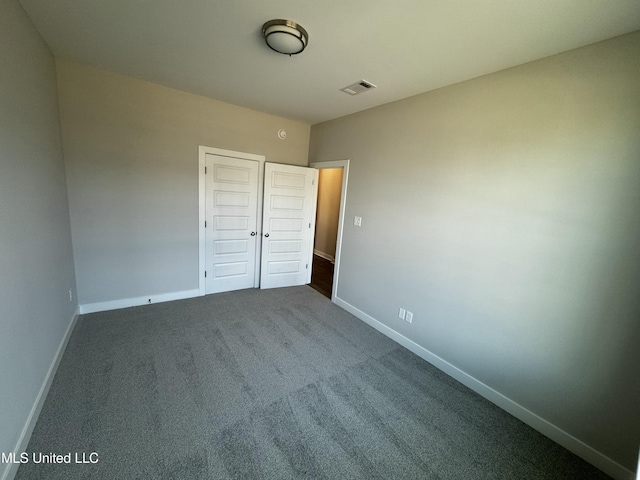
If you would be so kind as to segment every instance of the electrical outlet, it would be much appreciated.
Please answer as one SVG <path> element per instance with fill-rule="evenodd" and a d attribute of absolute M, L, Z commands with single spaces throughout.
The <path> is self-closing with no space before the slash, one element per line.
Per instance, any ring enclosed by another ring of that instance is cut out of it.
<path fill-rule="evenodd" d="M 412 323 L 413 317 L 413 313 L 409 311 L 406 311 L 406 314 L 405 319 L 408 323 Z"/>
<path fill-rule="evenodd" d="M 354 226 L 356 226 L 360 227 L 362 222 L 362 218 L 358 216 L 355 216 L 354 219 Z"/>
<path fill-rule="evenodd" d="M 406 311 L 404 308 L 400 307 L 399 309 L 398 316 L 399 318 L 404 320 L 405 319 Z"/>
<path fill-rule="evenodd" d="M 73 300 L 73 290 L 71 289 L 69 289 L 69 302 L 72 302 Z"/>

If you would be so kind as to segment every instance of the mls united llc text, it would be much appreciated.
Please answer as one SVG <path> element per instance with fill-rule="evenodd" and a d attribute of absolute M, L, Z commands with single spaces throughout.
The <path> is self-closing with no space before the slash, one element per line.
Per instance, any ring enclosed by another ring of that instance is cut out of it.
<path fill-rule="evenodd" d="M 2 451 L 1 456 L 2 463 L 25 464 L 29 463 L 40 464 L 93 464 L 98 463 L 99 457 L 97 452 L 86 453 L 84 452 L 69 452 L 64 454 L 35 452 L 30 453 L 24 452 L 19 453 L 13 452 L 6 453 Z"/>

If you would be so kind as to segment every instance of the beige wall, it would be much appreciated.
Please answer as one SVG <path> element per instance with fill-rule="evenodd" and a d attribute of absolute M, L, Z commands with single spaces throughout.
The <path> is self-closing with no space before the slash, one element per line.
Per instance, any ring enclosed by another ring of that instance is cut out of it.
<path fill-rule="evenodd" d="M 63 60 L 56 60 L 72 230 L 80 303 L 84 304 L 198 289 L 198 145 L 263 155 L 271 162 L 307 165 L 310 126 L 303 124 Z M 287 131 L 286 141 L 277 138 L 277 131 L 282 128 Z"/>
<path fill-rule="evenodd" d="M 640 218 L 640 36 L 638 32 L 311 127 L 310 162 L 348 158 L 351 162 L 346 218 L 362 216 L 361 229 L 345 221 L 338 297 L 352 305 L 631 470 L 635 468 L 640 432 L 640 354 Z M 396 318 L 400 305 L 414 312 L 413 325 Z"/>
<path fill-rule="evenodd" d="M 0 364 L 2 368 L 2 385 L 0 389 L 0 452 L 15 452 L 27 446 L 18 442 L 76 307 L 75 298 L 70 302 L 68 289 L 75 291 L 74 270 L 56 89 L 55 65 L 51 53 L 18 3 L 13 0 L 0 0 Z M 15 471 L 16 465 L 0 464 L 0 477 L 4 478 L 5 471 Z"/>
<path fill-rule="evenodd" d="M 314 251 L 315 251 L 330 257 L 335 258 L 341 193 L 342 189 L 343 172 L 343 168 L 331 168 L 329 169 L 319 169 L 319 175 L 317 205 L 316 225 Z"/>

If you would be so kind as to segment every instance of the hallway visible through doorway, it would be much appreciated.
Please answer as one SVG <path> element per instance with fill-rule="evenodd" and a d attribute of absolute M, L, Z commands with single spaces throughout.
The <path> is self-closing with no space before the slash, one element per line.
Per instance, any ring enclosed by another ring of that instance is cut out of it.
<path fill-rule="evenodd" d="M 314 255 L 312 271 L 311 286 L 315 289 L 329 298 L 332 296 L 333 281 L 340 212 L 343 177 L 343 168 L 320 168 L 318 178 L 318 187 L 315 236 L 314 243 Z"/>

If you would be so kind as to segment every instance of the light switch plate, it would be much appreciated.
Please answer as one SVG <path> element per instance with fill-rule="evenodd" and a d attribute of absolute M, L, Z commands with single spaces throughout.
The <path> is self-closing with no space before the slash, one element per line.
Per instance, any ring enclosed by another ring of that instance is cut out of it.
<path fill-rule="evenodd" d="M 362 218 L 358 216 L 355 216 L 354 219 L 354 226 L 356 226 L 360 227 L 362 222 Z"/>

